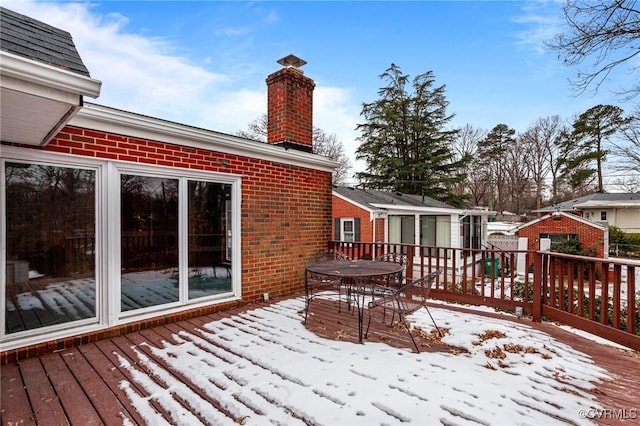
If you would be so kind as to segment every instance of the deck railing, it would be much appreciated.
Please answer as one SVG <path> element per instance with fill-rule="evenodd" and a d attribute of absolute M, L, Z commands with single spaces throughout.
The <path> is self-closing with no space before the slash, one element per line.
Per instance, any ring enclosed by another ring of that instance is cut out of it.
<path fill-rule="evenodd" d="M 524 315 L 529 315 L 535 321 L 546 319 L 559 322 L 585 331 L 633 349 L 640 352 L 640 292 L 636 285 L 640 278 L 640 262 L 633 260 L 593 258 L 546 251 L 529 251 L 486 249 L 470 249 L 402 244 L 329 241 L 329 248 L 343 252 L 353 259 L 367 258 L 374 259 L 386 252 L 401 252 L 407 256 L 408 264 L 405 273 L 407 279 L 420 277 L 438 269 L 443 269 L 430 294 L 432 298 L 453 302 L 487 306 Z"/>

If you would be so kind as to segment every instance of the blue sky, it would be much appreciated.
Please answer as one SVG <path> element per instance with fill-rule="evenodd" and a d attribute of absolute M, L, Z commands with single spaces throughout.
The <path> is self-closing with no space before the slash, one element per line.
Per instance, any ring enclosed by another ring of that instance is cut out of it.
<path fill-rule="evenodd" d="M 575 70 L 564 66 L 542 44 L 560 30 L 562 3 L 553 1 L 361 1 L 233 2 L 211 1 L 111 1 L 75 2 L 0 0 L 1 5 L 70 32 L 92 77 L 103 82 L 101 94 L 96 103 L 218 131 L 234 134 L 266 112 L 266 76 L 281 67 L 275 61 L 291 53 L 309 62 L 301 69 L 317 83 L 314 95 L 314 125 L 338 137 L 352 159 L 357 145 L 355 127 L 361 121 L 362 103 L 376 101 L 378 89 L 386 84 L 379 77 L 393 62 L 411 77 L 432 70 L 437 85 L 445 85 L 450 113 L 456 114 L 451 126 L 471 125 L 488 131 L 501 122 L 522 133 L 538 119 L 556 114 L 568 120 L 599 103 L 616 104 L 631 112 L 632 105 L 621 103 L 610 91 L 619 88 L 620 80 L 607 82 L 596 95 L 572 96 L 568 80 Z M 362 170 L 364 165 L 353 160 L 354 170 Z"/>

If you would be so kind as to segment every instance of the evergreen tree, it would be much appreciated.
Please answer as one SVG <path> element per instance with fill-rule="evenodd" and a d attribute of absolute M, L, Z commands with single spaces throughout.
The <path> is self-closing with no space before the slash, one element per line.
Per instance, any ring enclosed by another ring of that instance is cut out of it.
<path fill-rule="evenodd" d="M 469 160 L 468 156 L 456 160 L 451 147 L 458 130 L 446 130 L 446 126 L 454 116 L 446 113 L 448 103 L 445 96 L 445 86 L 436 87 L 433 73 L 429 71 L 415 77 L 411 82 L 408 75 L 403 74 L 398 66 L 393 64 L 379 77 L 388 82 L 387 86 L 380 89 L 378 101 L 363 104 L 362 115 L 367 122 L 356 125 L 361 134 L 358 139 L 361 143 L 356 152 L 356 158 L 364 160 L 368 166 L 367 172 L 357 172 L 356 177 L 368 187 L 428 196 L 455 205 L 462 205 L 464 198 L 451 192 L 454 185 L 464 179 L 463 167 Z"/>
<path fill-rule="evenodd" d="M 504 124 L 498 124 L 488 133 L 484 140 L 479 142 L 477 152 L 480 162 L 485 169 L 488 175 L 486 179 L 489 183 L 491 197 L 489 201 L 489 208 L 501 211 L 505 209 L 505 200 L 507 181 L 508 177 L 506 160 L 508 152 L 515 149 L 515 130 L 510 128 Z"/>
<path fill-rule="evenodd" d="M 573 188 L 578 189 L 595 180 L 595 191 L 604 193 L 603 170 L 603 162 L 608 152 L 605 148 L 605 143 L 623 127 L 627 121 L 623 116 L 623 110 L 619 107 L 611 105 L 598 105 L 589 109 L 578 117 L 573 124 L 572 135 L 564 140 L 564 150 L 566 154 L 563 164 L 563 175 L 567 176 Z"/>

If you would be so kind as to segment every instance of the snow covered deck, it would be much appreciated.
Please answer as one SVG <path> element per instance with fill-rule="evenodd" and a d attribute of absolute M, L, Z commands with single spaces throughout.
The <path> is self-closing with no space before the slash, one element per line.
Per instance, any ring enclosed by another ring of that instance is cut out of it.
<path fill-rule="evenodd" d="M 480 425 L 503 424 L 586 424 L 629 425 L 638 422 L 640 394 L 640 356 L 566 331 L 552 324 L 536 323 L 506 315 L 436 304 L 430 309 L 438 325 L 447 332 L 441 340 L 430 333 L 431 321 L 421 310 L 411 320 L 425 331 L 419 337 L 422 353 L 415 353 L 404 327 L 392 327 L 374 318 L 368 341 L 357 345 L 357 319 L 344 309 L 338 314 L 335 300 L 319 298 L 313 301 L 307 326 L 302 324 L 303 298 L 292 298 L 153 328 L 1 366 L 2 424 L 76 424 L 80 425 L 181 424 L 313 425 L 432 424 Z"/>

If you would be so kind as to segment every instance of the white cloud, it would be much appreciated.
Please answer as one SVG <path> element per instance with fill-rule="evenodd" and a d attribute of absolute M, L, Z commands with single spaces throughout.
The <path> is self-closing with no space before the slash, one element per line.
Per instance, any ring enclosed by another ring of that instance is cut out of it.
<path fill-rule="evenodd" d="M 364 170 L 365 166 L 361 161 L 355 162 L 355 151 L 359 144 L 355 139 L 359 134 L 355 129 L 356 125 L 362 121 L 360 116 L 355 114 L 354 111 L 360 111 L 359 107 L 355 104 L 351 91 L 343 88 L 322 86 L 317 84 L 314 93 L 314 125 L 328 134 L 335 134 L 337 138 L 343 145 L 346 155 L 351 158 L 353 171 L 360 171 Z"/>
<path fill-rule="evenodd" d="M 518 34 L 519 44 L 532 48 L 538 54 L 543 54 L 548 53 L 548 49 L 545 45 L 546 42 L 550 42 L 562 30 L 561 7 L 561 3 L 550 1 L 524 2 L 521 15 L 513 19 L 513 21 L 524 26 L 526 28 Z"/>
<path fill-rule="evenodd" d="M 250 63 L 234 64 L 223 73 L 216 73 L 179 54 L 187 46 L 180 46 L 178 40 L 142 35 L 135 29 L 128 28 L 129 19 L 121 14 L 98 15 L 88 3 L 46 3 L 27 1 L 15 1 L 8 5 L 10 9 L 71 33 L 82 60 L 94 78 L 103 82 L 100 97 L 89 101 L 129 111 L 231 134 L 246 129 L 248 124 L 267 112 L 265 77 L 269 71 L 263 75 L 264 66 Z M 314 93 L 314 124 L 329 134 L 335 134 L 344 145 L 346 154 L 352 158 L 356 148 L 354 128 L 359 118 L 352 113 L 359 110 L 348 91 L 337 87 L 324 87 L 317 84 Z M 240 35 L 247 29 L 230 27 L 223 30 L 227 34 Z M 205 66 L 215 63 L 211 57 L 203 57 L 196 60 Z M 270 22 L 279 18 L 271 12 L 266 19 Z M 226 69 L 217 62 L 218 68 Z M 0 0 L 4 6 L 6 1 Z"/>

